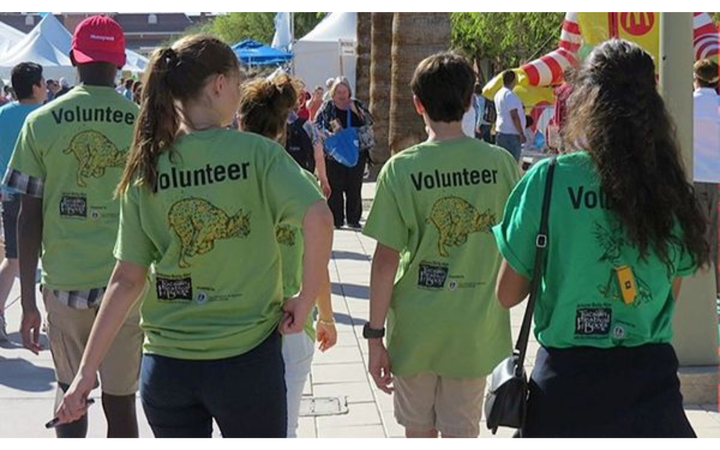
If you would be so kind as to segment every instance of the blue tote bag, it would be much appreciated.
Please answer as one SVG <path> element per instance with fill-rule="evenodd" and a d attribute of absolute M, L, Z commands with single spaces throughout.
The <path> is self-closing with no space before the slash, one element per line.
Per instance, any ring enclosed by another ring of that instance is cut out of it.
<path fill-rule="evenodd" d="M 348 108 L 347 119 L 347 127 L 339 131 L 328 137 L 325 141 L 325 147 L 329 155 L 334 159 L 345 166 L 351 168 L 357 165 L 359 157 L 359 144 L 357 128 L 351 127 L 351 119 L 350 108 Z"/>

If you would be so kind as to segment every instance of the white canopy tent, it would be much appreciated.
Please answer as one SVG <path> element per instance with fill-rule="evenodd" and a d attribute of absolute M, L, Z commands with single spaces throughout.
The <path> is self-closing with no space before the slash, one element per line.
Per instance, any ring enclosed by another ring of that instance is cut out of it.
<path fill-rule="evenodd" d="M 331 77 L 342 76 L 346 77 L 354 89 L 356 76 L 356 56 L 355 49 L 357 38 L 357 13 L 351 12 L 337 12 L 328 14 L 313 30 L 294 44 L 292 48 L 294 56 L 294 73 L 305 82 L 308 89 L 318 86 L 325 87 L 325 81 Z"/>
<path fill-rule="evenodd" d="M 6 24 L 0 21 L 0 57 L 24 38 L 26 35 L 13 27 Z"/>
<path fill-rule="evenodd" d="M 0 78 L 9 79 L 12 68 L 22 62 L 34 62 L 43 66 L 43 74 L 46 79 L 57 79 L 64 77 L 72 82 L 76 82 L 76 70 L 72 65 L 69 55 L 72 43 L 72 36 L 68 31 L 52 14 L 47 14 L 38 25 L 19 42 L 4 54 L 0 55 Z M 144 70 L 147 64 L 148 60 L 141 55 L 126 49 L 127 62 L 123 69 L 134 72 L 140 72 Z"/>

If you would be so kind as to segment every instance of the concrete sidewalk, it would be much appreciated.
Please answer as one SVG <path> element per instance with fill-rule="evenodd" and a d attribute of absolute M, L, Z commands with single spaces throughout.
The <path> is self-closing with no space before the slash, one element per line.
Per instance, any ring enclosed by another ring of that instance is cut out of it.
<path fill-rule="evenodd" d="M 367 374 L 367 347 L 361 336 L 362 327 L 369 315 L 369 289 L 370 259 L 375 247 L 375 242 L 351 230 L 336 231 L 333 258 L 330 266 L 333 289 L 332 299 L 339 334 L 337 346 L 325 353 L 316 352 L 311 375 L 305 394 L 307 401 L 312 397 L 342 397 L 347 399 L 347 414 L 300 418 L 299 437 L 335 437 L 358 438 L 403 437 L 404 431 L 394 420 L 392 398 L 376 389 Z M 44 423 L 51 418 L 55 392 L 55 386 L 50 353 L 46 350 L 37 356 L 15 344 L 0 347 L 0 437 L 54 437 L 54 432 L 43 427 Z M 687 413 L 699 437 L 720 437 L 720 416 L 717 405 L 687 405 Z M 20 316 L 19 288 L 17 282 L 8 303 L 7 316 L 12 341 L 21 342 L 17 332 Z M 89 437 L 104 437 L 106 430 L 101 404 L 98 400 L 90 411 Z M 153 437 L 140 407 L 138 399 L 138 411 L 142 437 Z M 524 308 L 515 308 L 512 313 L 513 335 L 516 337 Z M 528 363 L 531 368 L 539 344 L 532 338 L 530 345 Z M 371 199 L 374 193 L 374 185 L 369 183 L 364 186 L 364 199 Z M 491 437 L 483 422 L 480 437 Z M 509 437 L 512 433 L 508 430 L 501 430 L 497 437 Z"/>

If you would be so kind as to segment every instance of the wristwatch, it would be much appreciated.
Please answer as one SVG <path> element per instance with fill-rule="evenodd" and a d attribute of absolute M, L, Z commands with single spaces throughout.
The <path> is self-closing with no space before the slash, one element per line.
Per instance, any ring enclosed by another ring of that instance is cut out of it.
<path fill-rule="evenodd" d="M 385 337 L 385 328 L 377 329 L 371 328 L 369 322 L 364 324 L 363 331 L 363 337 L 366 339 L 377 339 Z"/>

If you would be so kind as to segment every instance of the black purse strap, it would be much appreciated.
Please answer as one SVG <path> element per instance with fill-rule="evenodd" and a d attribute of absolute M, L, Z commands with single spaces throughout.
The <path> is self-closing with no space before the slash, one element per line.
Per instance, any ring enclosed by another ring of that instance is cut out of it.
<path fill-rule="evenodd" d="M 539 294 L 545 267 L 545 255 L 548 242 L 548 219 L 551 200 L 553 181 L 557 158 L 553 157 L 549 164 L 545 186 L 539 231 L 536 240 L 536 253 L 533 273 L 533 277 L 531 281 L 530 294 L 521 329 L 519 334 L 514 353 L 518 358 L 518 362 L 516 366 L 516 375 L 520 376 L 523 371 L 535 303 Z"/>

